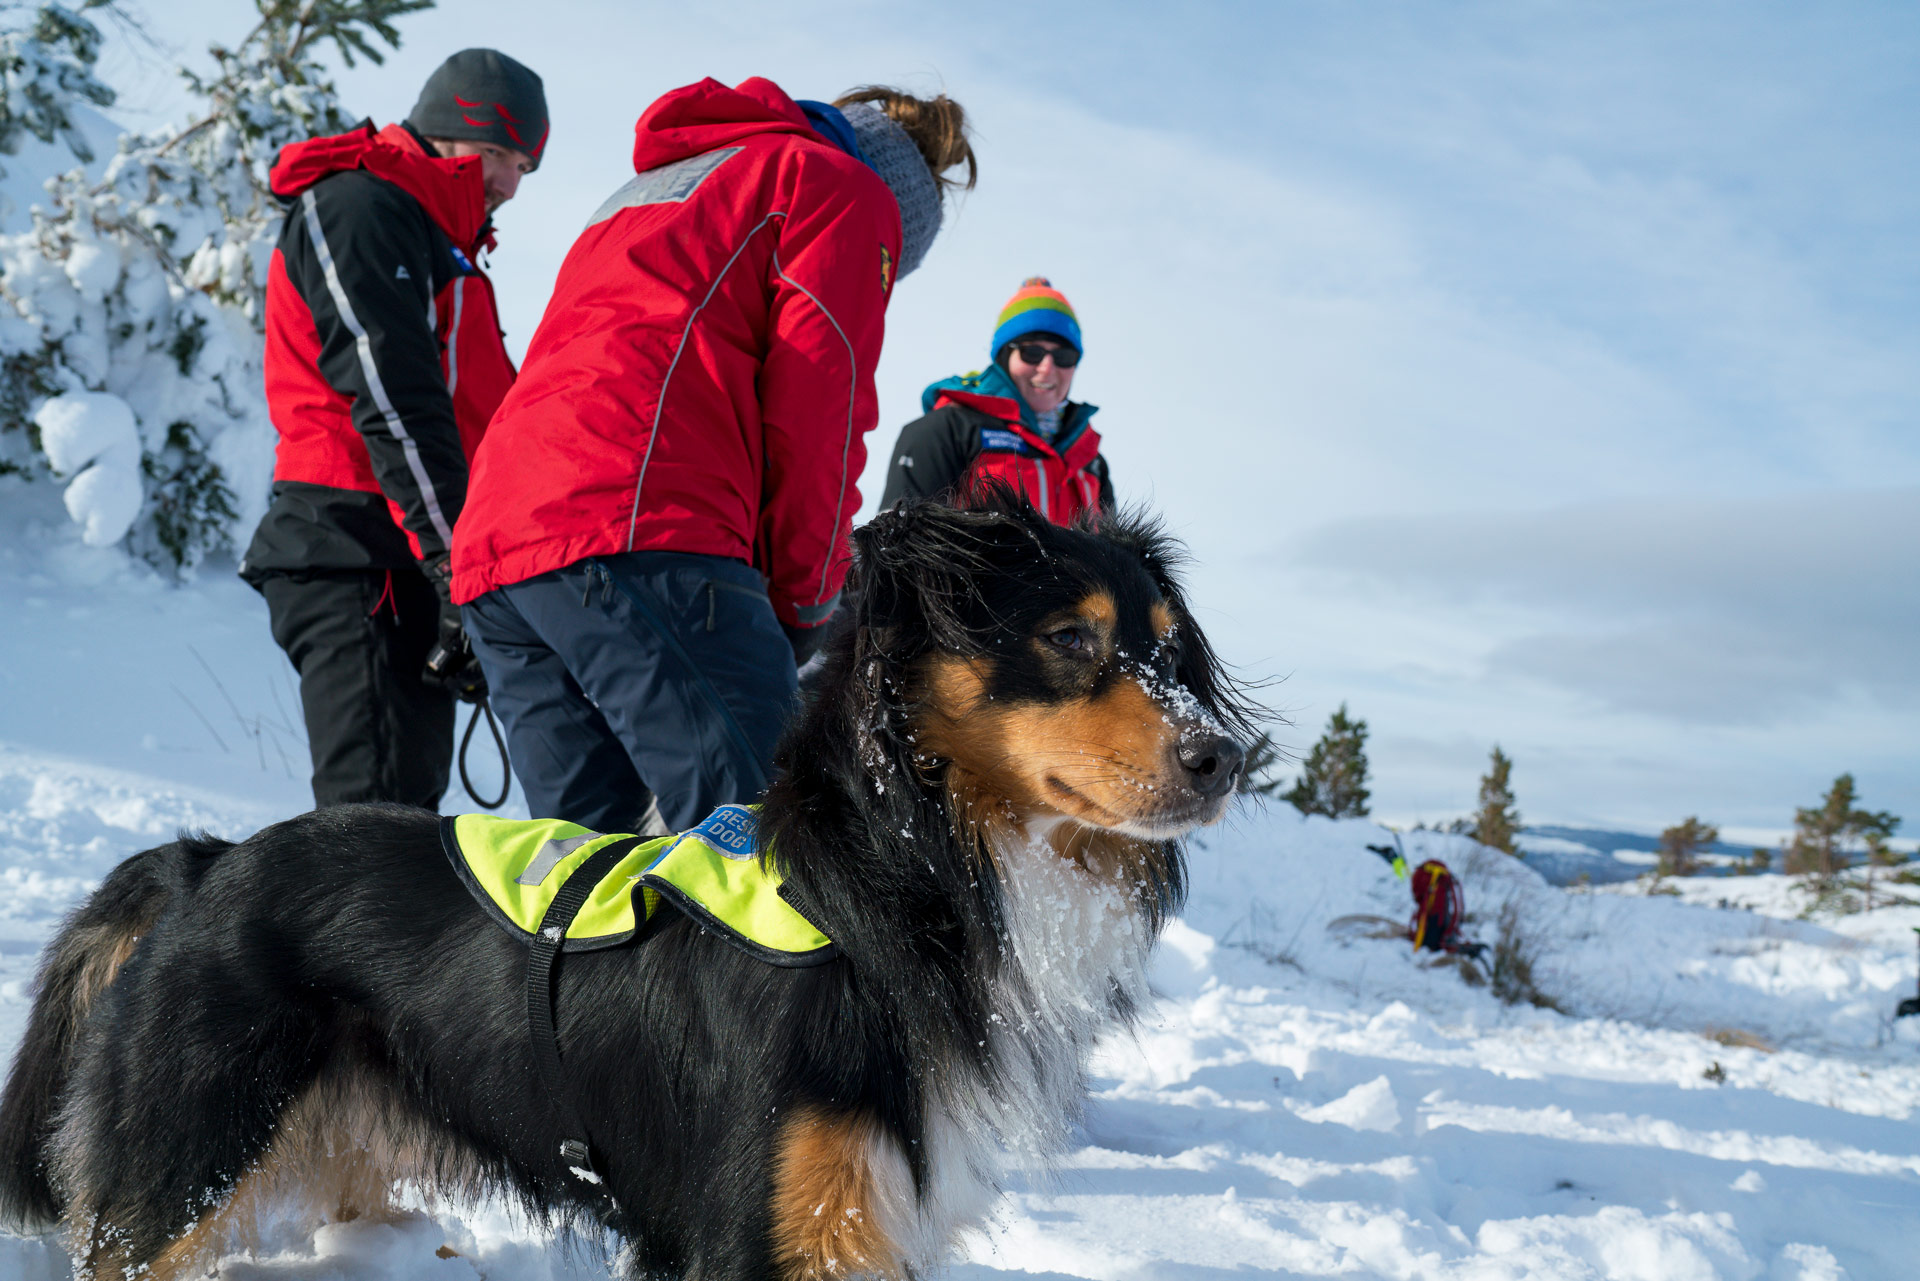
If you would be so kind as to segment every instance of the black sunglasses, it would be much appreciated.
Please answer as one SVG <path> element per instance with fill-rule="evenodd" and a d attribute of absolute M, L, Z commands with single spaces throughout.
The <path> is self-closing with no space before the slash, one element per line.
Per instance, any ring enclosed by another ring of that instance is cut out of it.
<path fill-rule="evenodd" d="M 1057 368 L 1071 368 L 1078 364 L 1081 353 L 1070 345 L 1046 346 L 1035 343 L 1014 343 L 1012 347 L 1028 365 L 1037 365 L 1051 355 Z"/>

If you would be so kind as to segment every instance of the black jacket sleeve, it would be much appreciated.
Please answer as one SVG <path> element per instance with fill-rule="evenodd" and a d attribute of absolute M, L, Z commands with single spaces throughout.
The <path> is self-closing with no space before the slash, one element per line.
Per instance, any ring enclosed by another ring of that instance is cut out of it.
<path fill-rule="evenodd" d="M 944 499 L 950 497 L 979 453 L 978 427 L 964 408 L 947 404 L 904 426 L 895 445 L 880 506 L 884 510 L 900 500 L 926 498 Z"/>
<path fill-rule="evenodd" d="M 1116 499 L 1107 462 L 1103 455 L 1098 455 L 1088 469 L 1097 477 L 1099 485 L 1099 505 L 1103 511 L 1110 512 L 1116 510 Z"/>
<path fill-rule="evenodd" d="M 320 341 L 319 369 L 329 384 L 352 401 L 351 420 L 366 442 L 377 482 L 399 510 L 425 564 L 441 561 L 450 551 L 451 531 L 465 500 L 467 466 L 441 365 L 434 310 L 435 259 L 443 238 L 416 201 L 393 185 L 356 170 L 335 175 L 306 190 L 291 204 L 281 245 L 289 275 L 311 309 Z"/>

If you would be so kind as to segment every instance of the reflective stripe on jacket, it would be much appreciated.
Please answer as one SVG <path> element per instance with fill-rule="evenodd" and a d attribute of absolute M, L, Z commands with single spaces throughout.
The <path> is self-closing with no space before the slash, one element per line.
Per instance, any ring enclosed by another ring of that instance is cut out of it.
<path fill-rule="evenodd" d="M 284 147 L 272 172 L 273 191 L 290 206 L 269 270 L 266 306 L 265 388 L 276 432 L 275 501 L 247 553 L 246 571 L 400 566 L 446 556 L 466 492 L 468 461 L 515 376 L 502 339 L 491 283 L 473 259 L 487 237 L 484 189 L 478 158 L 449 160 L 430 155 L 411 132 L 399 124 L 375 133 L 370 123 L 348 133 Z"/>
<path fill-rule="evenodd" d="M 569 252 L 518 381 L 497 414 L 475 463 L 466 512 L 456 532 L 454 596 L 462 601 L 593 556 L 638 549 L 730 556 L 762 571 L 778 618 L 804 628 L 825 622 L 842 582 L 867 433 L 878 420 L 874 376 L 901 233 L 898 207 L 874 171 L 817 134 L 793 100 L 767 80 L 752 79 L 730 89 L 710 79 L 668 94 L 650 107 L 636 127 L 635 177 L 603 204 Z"/>

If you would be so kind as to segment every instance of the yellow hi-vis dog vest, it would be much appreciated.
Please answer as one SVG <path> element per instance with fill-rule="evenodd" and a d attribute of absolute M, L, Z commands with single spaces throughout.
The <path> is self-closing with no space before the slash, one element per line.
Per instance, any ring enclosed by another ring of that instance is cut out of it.
<path fill-rule="evenodd" d="M 781 966 L 810 966 L 839 955 L 832 941 L 781 895 L 782 877 L 768 852 L 763 858 L 758 837 L 758 806 L 724 805 L 687 833 L 638 842 L 601 877 L 566 930 L 561 950 L 575 952 L 615 946 L 632 938 L 665 901 L 758 959 Z M 631 835 L 601 833 L 559 820 L 509 820 L 481 813 L 442 819 L 442 844 L 457 872 L 489 915 L 509 931 L 530 942 L 567 879 L 598 851 Z"/>

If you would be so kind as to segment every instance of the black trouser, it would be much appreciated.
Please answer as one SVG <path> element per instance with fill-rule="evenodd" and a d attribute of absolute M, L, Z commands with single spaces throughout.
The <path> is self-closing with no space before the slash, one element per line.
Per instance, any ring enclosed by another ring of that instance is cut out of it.
<path fill-rule="evenodd" d="M 423 663 L 438 634 L 438 600 L 430 582 L 415 568 L 316 572 L 264 575 L 258 585 L 268 604 L 273 636 L 298 671 L 313 768 L 312 787 L 317 807 L 351 802 L 390 801 L 437 809 L 448 782 L 453 750 L 454 696 L 442 689 L 422 682 Z"/>
<path fill-rule="evenodd" d="M 506 726 L 510 756 L 533 816 L 565 819 L 599 831 L 644 831 L 642 814 L 651 799 L 668 832 L 686 830 L 721 804 L 755 802 L 764 790 L 776 741 L 797 699 L 794 657 L 756 570 L 728 558 L 663 551 L 641 551 L 592 558 L 484 594 L 464 607 L 467 632 L 488 681 L 492 706 Z"/>

